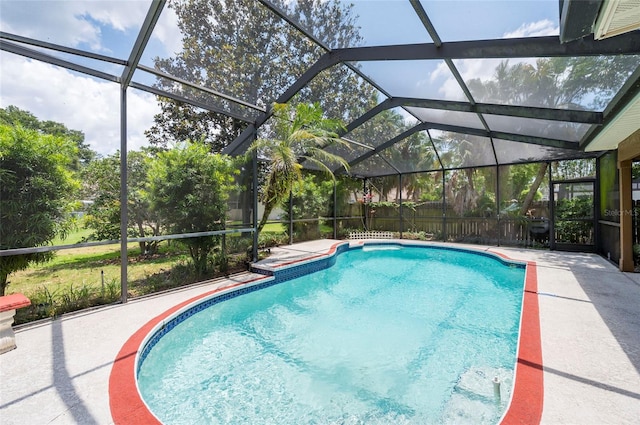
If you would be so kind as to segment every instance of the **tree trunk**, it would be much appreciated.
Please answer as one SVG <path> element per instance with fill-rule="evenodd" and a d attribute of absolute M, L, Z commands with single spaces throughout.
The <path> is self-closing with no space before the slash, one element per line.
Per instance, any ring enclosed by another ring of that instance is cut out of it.
<path fill-rule="evenodd" d="M 139 242 L 140 254 L 141 255 L 146 255 L 148 250 L 146 242 Z M 141 238 L 145 236 L 144 231 L 143 223 L 141 222 L 137 222 L 139 237 L 142 237 Z"/>
<path fill-rule="evenodd" d="M 207 260 L 208 252 L 203 246 L 197 245 L 189 245 L 190 253 L 191 257 L 194 263 L 195 270 L 198 277 L 201 277 L 205 275 L 207 271 Z M 195 239 L 200 239 L 199 237 Z"/>
<path fill-rule="evenodd" d="M 519 212 L 519 216 L 524 216 L 530 208 L 532 202 L 538 189 L 544 178 L 547 169 L 548 163 L 541 163 L 538 172 L 534 181 L 530 187 L 528 192 L 524 200 L 521 208 Z"/>
<path fill-rule="evenodd" d="M 252 213 L 253 205 L 253 190 L 243 190 L 240 195 L 240 205 L 242 212 L 242 221 L 243 227 L 251 223 L 252 219 L 253 211 Z M 253 176 L 247 173 L 245 177 L 244 175 L 242 183 L 245 187 L 252 187 L 252 182 Z"/>
<path fill-rule="evenodd" d="M 519 217 L 524 217 L 527 213 L 530 208 L 532 202 L 543 179 L 547 170 L 548 163 L 541 163 L 538 172 L 534 181 L 531 185 L 527 194 L 519 211 Z M 520 225 L 514 225 L 513 230 L 513 239 L 515 239 L 515 235 L 520 227 L 522 226 L 522 222 L 520 222 Z M 528 234 L 523 237 L 527 238 Z"/>
<path fill-rule="evenodd" d="M 0 271 L 0 296 L 4 296 L 5 294 L 5 289 L 8 285 L 7 278 L 8 280 L 8 273 L 7 273 Z"/>
<path fill-rule="evenodd" d="M 273 210 L 275 206 L 275 202 L 268 202 L 265 206 L 265 207 L 261 221 L 259 223 L 257 230 L 258 235 L 261 233 L 268 220 L 269 216 Z"/>
<path fill-rule="evenodd" d="M 473 180 L 473 175 L 475 171 L 475 169 L 473 168 L 469 168 L 465 170 L 465 172 L 467 179 L 470 191 L 472 192 L 470 193 L 475 193 L 475 186 Z"/>

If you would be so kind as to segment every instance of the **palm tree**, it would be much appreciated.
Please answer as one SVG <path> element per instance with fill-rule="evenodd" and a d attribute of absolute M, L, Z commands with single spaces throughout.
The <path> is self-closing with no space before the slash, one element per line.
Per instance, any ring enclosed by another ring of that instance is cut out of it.
<path fill-rule="evenodd" d="M 306 104 L 302 103 L 295 106 L 284 104 L 274 104 L 274 115 L 275 121 L 273 138 L 257 139 L 250 148 L 248 152 L 256 152 L 268 159 L 269 163 L 266 181 L 260 196 L 265 208 L 257 230 L 259 234 L 267 222 L 269 216 L 275 207 L 284 203 L 290 194 L 295 183 L 302 180 L 301 171 L 303 167 L 301 163 L 305 161 L 316 166 L 333 178 L 335 178 L 328 165 L 336 164 L 348 170 L 348 164 L 342 157 L 323 150 L 328 146 L 334 144 L 349 146 L 346 142 L 339 137 L 337 131 L 344 129 L 343 124 L 337 120 L 325 118 L 319 104 Z"/>

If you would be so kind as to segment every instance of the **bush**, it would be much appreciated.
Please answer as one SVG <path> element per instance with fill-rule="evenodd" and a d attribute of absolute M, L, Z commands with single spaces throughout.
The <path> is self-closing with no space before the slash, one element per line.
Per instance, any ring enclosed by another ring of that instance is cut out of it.
<path fill-rule="evenodd" d="M 562 199 L 558 201 L 556 208 L 556 217 L 555 228 L 557 241 L 563 243 L 589 243 L 592 236 L 593 225 L 590 219 L 593 213 L 593 200 L 589 197 L 577 197 L 573 199 Z"/>
<path fill-rule="evenodd" d="M 253 239 L 248 237 L 236 236 L 227 236 L 226 241 L 226 250 L 228 254 L 241 254 L 245 253 L 251 249 Z"/>
<path fill-rule="evenodd" d="M 225 252 L 219 251 L 214 254 L 213 262 L 215 267 L 217 267 L 218 271 L 224 275 L 228 275 L 229 269 L 229 257 Z"/>
<path fill-rule="evenodd" d="M 289 243 L 289 238 L 287 234 L 281 233 L 266 233 L 262 232 L 259 236 L 258 241 L 258 248 L 261 249 L 278 246 L 281 245 L 285 245 Z"/>
<path fill-rule="evenodd" d="M 107 283 L 103 288 L 99 288 L 85 284 L 78 286 L 70 285 L 66 288 L 62 288 L 52 292 L 45 286 L 41 286 L 36 290 L 30 293 L 25 294 L 31 301 L 31 306 L 20 309 L 16 312 L 15 320 L 15 324 L 20 324 L 42 319 L 47 318 L 57 317 L 63 314 L 100 305 L 111 303 L 119 300 L 120 294 L 120 286 L 118 281 L 114 279 Z"/>
<path fill-rule="evenodd" d="M 434 234 L 425 232 L 426 231 L 420 231 L 418 232 L 403 232 L 402 236 L 404 239 L 411 240 L 416 240 L 425 241 L 434 240 Z M 399 238 L 400 235 L 398 231 L 394 236 Z"/>
<path fill-rule="evenodd" d="M 333 185 L 332 181 L 318 181 L 315 175 L 310 174 L 305 176 L 303 180 L 294 184 L 293 191 L 293 204 L 292 211 L 294 220 L 299 219 L 310 219 L 315 221 L 293 222 L 293 232 L 294 240 L 299 241 L 316 239 L 320 238 L 322 229 L 321 229 L 319 217 L 332 214 Z M 290 222 L 289 211 L 285 208 L 283 219 Z"/>

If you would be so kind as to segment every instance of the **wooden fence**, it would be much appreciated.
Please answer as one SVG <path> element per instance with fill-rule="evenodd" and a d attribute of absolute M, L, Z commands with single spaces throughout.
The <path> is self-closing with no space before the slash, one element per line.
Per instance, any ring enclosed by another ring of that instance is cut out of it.
<path fill-rule="evenodd" d="M 336 218 L 336 232 L 338 237 L 348 237 L 350 232 L 360 230 L 392 232 L 398 237 L 401 231 L 404 238 L 415 238 L 446 241 L 503 245 L 549 247 L 550 241 L 550 221 L 546 218 L 510 217 L 458 217 L 452 209 L 443 210 L 441 203 L 431 202 L 412 208 L 405 207 L 402 212 L 402 224 L 400 218 L 400 209 L 396 206 L 383 206 L 369 207 L 364 210 L 366 216 L 360 215 Z M 555 240 L 557 244 L 572 244 L 578 246 L 590 246 L 594 244 L 594 228 L 590 219 L 564 219 L 556 223 Z M 333 219 L 324 218 L 319 220 L 333 231 Z M 546 203 L 537 203 L 531 207 L 541 210 L 546 210 Z M 633 216 L 637 223 L 639 213 Z M 640 236 L 639 232 L 634 232 L 635 236 Z M 640 213 L 640 201 L 637 205 Z"/>
<path fill-rule="evenodd" d="M 636 244 L 640 244 L 640 200 L 636 200 L 632 202 L 632 211 L 633 233 L 633 241 L 634 245 Z"/>
<path fill-rule="evenodd" d="M 549 243 L 549 224 L 547 219 L 541 219 L 481 217 L 457 217 L 454 211 L 449 208 L 444 212 L 441 203 L 433 202 L 414 208 L 404 208 L 402 216 L 402 227 L 400 223 L 399 209 L 392 207 L 377 207 L 367 218 L 368 228 L 372 230 L 401 232 L 409 234 L 416 233 L 425 236 L 430 239 L 463 242 L 494 244 L 509 244 L 523 246 L 530 246 L 536 244 L 547 247 Z M 443 219 L 443 212 L 447 215 Z"/>
<path fill-rule="evenodd" d="M 548 222 L 541 220 L 525 220 L 465 217 L 461 218 L 446 218 L 446 219 L 430 217 L 413 220 L 411 223 L 404 222 L 402 229 L 403 233 L 423 233 L 430 239 L 440 240 L 494 244 L 498 243 L 530 246 L 536 243 L 543 246 L 547 246 L 549 242 Z M 400 232 L 400 222 L 398 217 L 383 217 L 378 216 L 369 222 L 371 230 Z"/>

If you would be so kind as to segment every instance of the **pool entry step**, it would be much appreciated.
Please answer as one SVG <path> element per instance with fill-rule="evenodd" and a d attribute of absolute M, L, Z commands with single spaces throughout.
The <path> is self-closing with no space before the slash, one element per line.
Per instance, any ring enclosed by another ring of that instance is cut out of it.
<path fill-rule="evenodd" d="M 485 368 L 470 368 L 461 375 L 445 408 L 444 417 L 448 423 L 472 423 L 482 417 L 488 420 L 495 418 L 496 410 L 502 411 L 509 400 L 512 383 L 512 372 L 505 369 L 489 367 Z M 500 397 L 497 397 L 494 381 L 497 377 L 500 384 Z"/>

